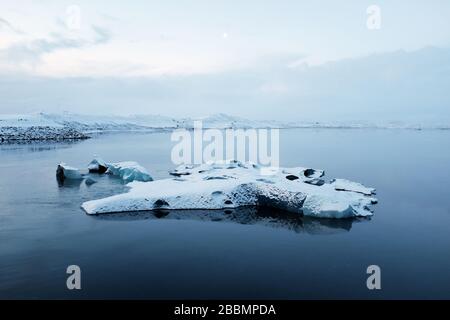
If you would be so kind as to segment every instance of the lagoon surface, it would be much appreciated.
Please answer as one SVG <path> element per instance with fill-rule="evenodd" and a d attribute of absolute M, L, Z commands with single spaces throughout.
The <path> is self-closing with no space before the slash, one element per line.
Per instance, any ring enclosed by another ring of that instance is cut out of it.
<path fill-rule="evenodd" d="M 231 212 L 186 211 L 161 213 L 118 214 L 88 217 L 79 207 L 82 202 L 124 192 L 128 189 L 119 179 L 107 176 L 92 176 L 99 182 L 89 187 L 82 183 L 58 184 L 55 175 L 56 165 L 62 161 L 83 169 L 95 154 L 109 161 L 135 160 L 148 169 L 155 179 L 168 178 L 168 170 L 172 169 L 170 133 L 138 133 L 104 134 L 85 141 L 65 143 L 2 144 L 0 150 L 0 298 L 58 298 L 69 299 L 92 298 L 193 299 L 258 299 L 361 298 L 365 299 L 394 298 L 450 298 L 450 148 L 450 130 L 332 129 L 287 129 L 280 132 L 280 162 L 283 167 L 304 166 L 326 170 L 326 178 L 345 178 L 376 188 L 379 202 L 371 219 L 343 220 L 307 219 L 271 210 L 242 209 Z M 66 267 L 73 264 L 81 266 L 83 290 L 71 291 L 66 288 Z M 366 288 L 366 270 L 369 265 L 378 265 L 381 269 L 381 290 L 371 291 Z"/>

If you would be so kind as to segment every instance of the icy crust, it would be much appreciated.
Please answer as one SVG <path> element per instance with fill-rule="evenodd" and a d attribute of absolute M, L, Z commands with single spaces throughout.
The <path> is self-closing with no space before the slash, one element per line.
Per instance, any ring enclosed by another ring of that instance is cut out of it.
<path fill-rule="evenodd" d="M 370 207 L 378 201 L 373 196 L 374 188 L 369 196 L 352 190 L 346 191 L 336 188 L 336 180 L 330 183 L 311 183 L 320 179 L 325 173 L 321 170 L 302 168 L 282 168 L 272 171 L 271 175 L 261 174 L 269 172 L 252 163 L 243 163 L 236 161 L 227 162 L 207 164 L 199 166 L 181 166 L 171 172 L 174 178 L 145 183 L 135 182 L 128 184 L 130 191 L 126 193 L 98 200 L 89 201 L 82 204 L 82 208 L 89 214 L 93 214 L 170 209 L 218 209 L 235 208 L 247 206 L 258 206 L 275 208 L 307 216 L 323 218 L 347 218 L 361 216 L 369 216 L 373 214 Z M 350 181 L 346 189 L 355 189 Z M 339 180 L 340 189 L 346 180 Z"/>

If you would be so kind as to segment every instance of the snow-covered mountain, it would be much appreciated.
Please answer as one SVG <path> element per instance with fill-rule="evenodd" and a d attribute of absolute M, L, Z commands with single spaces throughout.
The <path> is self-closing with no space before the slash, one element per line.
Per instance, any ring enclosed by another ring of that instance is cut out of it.
<path fill-rule="evenodd" d="M 221 113 L 199 118 L 185 118 L 179 119 L 158 115 L 141 115 L 119 116 L 110 115 L 100 116 L 65 113 L 59 114 L 38 113 L 23 115 L 0 115 L 0 141 L 9 140 L 31 140 L 54 139 L 72 139 L 80 137 L 86 137 L 87 134 L 96 132 L 125 131 L 146 131 L 181 128 L 193 129 L 195 121 L 201 121 L 202 127 L 222 129 L 232 128 L 236 129 L 259 128 L 385 128 L 408 129 L 450 129 L 450 125 L 446 124 L 413 124 L 398 122 L 376 123 L 355 121 L 351 122 L 292 122 L 260 121 L 250 120 Z"/>
<path fill-rule="evenodd" d="M 66 113 L 60 114 L 51 114 L 41 113 L 40 116 L 45 119 L 60 125 L 71 127 L 83 132 L 117 131 L 127 131 L 151 129 L 173 128 L 178 126 L 176 120 L 171 118 L 158 115 L 145 115 L 121 116 L 117 116 L 107 115 L 103 116 L 85 115 Z"/>
<path fill-rule="evenodd" d="M 74 114 L 70 113 L 53 114 L 45 113 L 38 113 L 27 115 L 0 115 L 0 127 L 69 127 L 84 132 L 113 131 L 122 131 L 156 129 L 193 128 L 195 121 L 202 121 L 203 128 L 217 128 L 221 129 L 230 128 L 253 128 L 278 127 L 278 124 L 262 121 L 255 121 L 223 114 L 217 114 L 199 118 L 185 118 L 179 119 L 158 115 L 139 115 L 121 116 L 107 115 L 103 116 Z"/>
<path fill-rule="evenodd" d="M 231 116 L 224 114 L 219 114 L 206 117 L 193 119 L 189 118 L 177 119 L 159 115 L 142 115 L 120 116 L 107 115 L 103 116 L 73 114 L 69 113 L 56 114 L 39 113 L 26 115 L 0 115 L 0 141 L 21 140 L 51 140 L 84 138 L 88 133 L 102 132 L 145 131 L 182 128 L 190 129 L 194 127 L 194 122 L 200 120 L 204 128 L 217 128 L 221 129 L 230 128 L 256 128 L 275 127 L 267 122 L 259 122 Z"/>

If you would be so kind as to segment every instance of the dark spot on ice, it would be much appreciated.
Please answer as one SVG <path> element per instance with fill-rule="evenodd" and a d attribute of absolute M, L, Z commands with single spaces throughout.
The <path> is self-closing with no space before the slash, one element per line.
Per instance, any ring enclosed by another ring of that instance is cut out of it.
<path fill-rule="evenodd" d="M 214 196 L 218 196 L 223 194 L 223 192 L 221 191 L 216 191 L 212 192 L 213 197 Z"/>
<path fill-rule="evenodd" d="M 266 183 L 270 184 L 274 184 L 275 182 L 272 181 L 267 179 L 262 178 L 258 178 L 260 179 L 257 179 L 257 181 Z"/>
<path fill-rule="evenodd" d="M 102 165 L 98 165 L 98 169 L 89 169 L 89 172 L 92 173 L 105 174 L 108 169 L 108 167 Z"/>
<path fill-rule="evenodd" d="M 168 173 L 170 174 L 170 175 L 178 177 L 185 175 L 189 175 L 192 173 L 186 172 L 181 172 L 173 171 Z"/>
<path fill-rule="evenodd" d="M 304 175 L 307 177 L 309 177 L 315 174 L 316 170 L 312 169 L 307 169 L 304 171 Z"/>
<path fill-rule="evenodd" d="M 310 180 L 304 181 L 305 183 L 317 186 L 321 186 L 325 184 L 325 181 L 321 179 L 314 179 Z"/>
<path fill-rule="evenodd" d="M 169 207 L 169 205 L 166 201 L 162 199 L 158 199 L 153 205 L 154 208 L 156 208 Z"/>
<path fill-rule="evenodd" d="M 232 201 L 228 199 L 229 200 L 225 200 L 224 203 L 224 204 L 228 205 L 232 205 L 234 203 Z"/>
<path fill-rule="evenodd" d="M 290 175 L 286 176 L 286 179 L 291 180 L 291 181 L 299 179 L 299 177 L 294 175 Z"/>
<path fill-rule="evenodd" d="M 204 180 L 225 180 L 229 178 L 225 176 L 207 176 L 209 177 L 205 177 Z"/>

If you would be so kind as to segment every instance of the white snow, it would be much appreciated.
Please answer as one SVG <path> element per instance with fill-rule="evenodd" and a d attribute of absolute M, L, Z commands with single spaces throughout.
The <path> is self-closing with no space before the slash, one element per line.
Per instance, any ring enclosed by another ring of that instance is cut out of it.
<path fill-rule="evenodd" d="M 60 163 L 57 168 L 57 174 L 60 178 L 64 177 L 64 179 L 75 180 L 83 179 L 83 177 L 79 170 L 79 169 L 69 166 L 68 165 L 64 163 Z"/>
<path fill-rule="evenodd" d="M 107 173 L 121 177 L 125 182 L 138 181 L 147 182 L 153 180 L 151 176 L 145 168 L 140 165 L 136 162 L 130 161 L 124 161 L 126 162 L 111 163 L 107 164 L 108 169 L 106 173 Z"/>
<path fill-rule="evenodd" d="M 305 172 L 296 168 L 289 169 L 285 168 L 269 176 L 261 174 L 261 170 L 256 165 L 243 163 L 236 161 L 230 161 L 219 163 L 206 164 L 196 167 L 179 167 L 171 173 L 177 177 L 150 182 L 133 182 L 129 184 L 130 192 L 98 200 L 89 201 L 82 204 L 82 208 L 89 214 L 166 209 L 214 209 L 235 208 L 245 206 L 266 206 L 304 215 L 323 218 L 344 218 L 373 215 L 370 206 L 375 203 L 376 199 L 357 192 L 349 191 L 338 191 L 333 184 L 327 183 L 320 186 L 307 183 L 313 178 L 298 173 Z M 294 180 L 287 179 L 287 172 L 296 172 L 298 178 Z"/>

